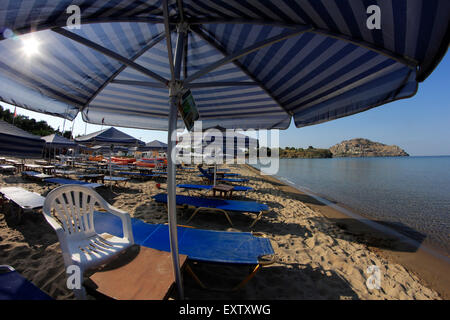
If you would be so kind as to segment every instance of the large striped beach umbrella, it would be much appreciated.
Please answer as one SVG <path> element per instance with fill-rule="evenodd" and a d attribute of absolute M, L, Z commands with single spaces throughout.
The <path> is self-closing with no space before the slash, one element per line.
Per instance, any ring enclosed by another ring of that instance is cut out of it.
<path fill-rule="evenodd" d="M 445 0 L 140 0 L 2 0 L 0 10 L 0 99 L 17 106 L 73 120 L 79 112 L 85 121 L 90 123 L 169 131 L 168 152 L 168 205 L 171 247 L 178 290 L 182 298 L 182 289 L 177 253 L 175 194 L 175 169 L 171 156 L 174 143 L 169 134 L 184 123 L 177 116 L 177 106 L 184 91 L 189 88 L 197 104 L 202 127 L 287 129 L 292 119 L 297 127 L 312 125 L 357 113 L 396 100 L 413 96 L 417 91 L 419 83 L 427 78 L 445 54 L 449 43 L 450 1 Z"/>

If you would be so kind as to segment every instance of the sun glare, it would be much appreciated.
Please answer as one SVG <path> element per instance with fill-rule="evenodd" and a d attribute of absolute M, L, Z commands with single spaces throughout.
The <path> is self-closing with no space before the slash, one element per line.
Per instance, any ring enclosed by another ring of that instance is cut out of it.
<path fill-rule="evenodd" d="M 28 37 L 30 38 L 23 39 L 22 42 L 23 46 L 22 48 L 24 53 L 29 57 L 38 53 L 39 51 L 39 41 L 36 39 L 32 37 Z"/>

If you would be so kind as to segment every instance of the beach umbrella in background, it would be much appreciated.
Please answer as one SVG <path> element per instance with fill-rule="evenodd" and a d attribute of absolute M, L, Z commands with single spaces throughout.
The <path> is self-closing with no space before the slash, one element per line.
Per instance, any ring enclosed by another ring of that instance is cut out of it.
<path fill-rule="evenodd" d="M 186 142 L 196 151 L 200 149 L 201 153 L 197 156 L 201 158 L 207 163 L 214 164 L 214 176 L 213 185 L 216 185 L 216 177 L 217 165 L 224 163 L 229 159 L 235 160 L 235 158 L 240 157 L 245 161 L 245 154 L 249 152 L 258 148 L 259 144 L 258 139 L 240 133 L 236 131 L 226 132 L 225 128 L 218 126 L 212 128 L 204 129 L 201 139 L 196 140 L 194 135 L 187 133 L 180 135 L 178 139 L 181 149 Z M 192 158 L 196 157 L 195 153 L 191 153 Z"/>
<path fill-rule="evenodd" d="M 51 134 L 51 135 L 40 137 L 45 141 L 45 145 L 44 148 L 48 150 L 49 154 L 49 159 L 50 157 L 50 150 L 53 149 L 54 151 L 54 155 L 56 158 L 56 149 L 66 148 L 69 149 L 71 148 L 74 149 L 78 147 L 77 143 L 62 136 L 57 134 Z"/>
<path fill-rule="evenodd" d="M 112 166 L 111 162 L 112 158 L 112 153 L 114 149 L 118 150 L 119 146 L 122 146 L 122 150 L 126 151 L 129 149 L 123 146 L 142 146 L 146 144 L 144 142 L 129 135 L 113 127 L 111 127 L 99 131 L 75 138 L 75 141 L 80 143 L 87 144 L 96 145 L 95 147 L 91 147 L 92 150 L 96 150 L 101 151 L 105 151 L 104 146 L 109 147 L 109 172 L 111 178 L 112 176 Z"/>
<path fill-rule="evenodd" d="M 224 0 L 121 0 L 59 0 L 49 5 L 43 0 L 4 0 L 0 12 L 0 83 L 0 100 L 31 110 L 63 117 L 72 121 L 80 111 L 85 122 L 97 124 L 160 130 L 168 130 L 168 210 L 171 249 L 179 295 L 183 297 L 177 245 L 175 191 L 175 167 L 171 157 L 175 142 L 171 135 L 177 127 L 183 128 L 183 119 L 177 120 L 177 108 L 188 91 L 195 100 L 203 128 L 287 129 L 292 119 L 297 127 L 312 125 L 354 114 L 393 101 L 413 96 L 418 91 L 418 83 L 426 79 L 444 56 L 449 43 L 450 0 L 373 1 L 307 0 Z"/>
<path fill-rule="evenodd" d="M 134 151 L 141 151 L 145 152 L 146 151 L 163 152 L 167 152 L 167 144 L 158 140 L 153 140 L 153 141 L 146 143 L 145 146 L 141 146 L 139 147 Z"/>
<path fill-rule="evenodd" d="M 0 155 L 17 157 L 22 159 L 29 158 L 41 158 L 42 156 L 44 145 L 45 142 L 38 136 L 29 133 L 17 127 L 2 120 L 0 120 Z"/>
<path fill-rule="evenodd" d="M 148 150 L 165 151 L 167 151 L 167 144 L 157 140 L 154 140 L 146 144 L 144 148 L 148 148 Z"/>
<path fill-rule="evenodd" d="M 105 129 L 82 136 L 76 137 L 75 140 L 78 143 L 97 145 L 129 145 L 142 146 L 146 143 L 129 135 L 113 127 L 109 128 Z"/>

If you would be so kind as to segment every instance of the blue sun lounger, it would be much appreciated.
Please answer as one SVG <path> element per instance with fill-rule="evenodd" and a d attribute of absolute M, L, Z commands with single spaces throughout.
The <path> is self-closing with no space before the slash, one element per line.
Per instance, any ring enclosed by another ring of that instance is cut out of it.
<path fill-rule="evenodd" d="M 51 178 L 43 180 L 48 183 L 61 184 L 61 185 L 72 184 L 81 185 L 92 188 L 95 188 L 103 186 L 103 184 L 97 183 L 91 183 L 77 180 L 61 178 Z"/>
<path fill-rule="evenodd" d="M 0 265 L 0 300 L 51 300 L 53 299 L 37 287 L 31 282 L 25 278 L 12 267 L 4 265 Z"/>
<path fill-rule="evenodd" d="M 237 173 L 227 173 L 217 172 L 217 174 L 223 175 L 225 177 L 236 177 L 241 175 Z M 201 177 L 205 176 L 202 174 L 197 175 Z M 213 173 L 207 173 L 212 176 L 213 176 Z"/>
<path fill-rule="evenodd" d="M 275 254 L 269 239 L 255 236 L 251 233 L 247 232 L 231 232 L 207 230 L 178 226 L 177 229 L 179 253 L 187 255 L 189 260 L 209 263 L 251 265 L 256 266 L 251 274 L 240 283 L 236 288 L 243 286 L 254 275 L 261 265 L 266 265 L 274 262 Z M 170 252 L 170 242 L 168 225 L 164 224 L 148 224 L 136 218 L 131 218 L 131 224 L 135 243 L 139 245 L 163 251 Z M 120 218 L 107 212 L 94 212 L 94 225 L 97 233 L 107 233 L 115 236 L 122 237 L 123 230 Z"/>
<path fill-rule="evenodd" d="M 121 182 L 122 182 L 124 186 L 125 186 L 129 179 L 124 177 L 108 176 L 104 176 L 104 181 L 108 181 L 113 182 L 117 185 Z"/>
<path fill-rule="evenodd" d="M 191 184 L 178 184 L 177 187 L 187 189 L 206 190 L 211 190 L 213 187 L 213 185 L 209 185 Z M 245 186 L 234 186 L 233 192 L 234 191 L 249 191 L 253 190 L 253 188 Z"/>
<path fill-rule="evenodd" d="M 32 180 L 44 181 L 43 180 L 45 179 L 54 177 L 52 175 L 44 174 L 39 172 L 33 171 L 22 171 L 21 173 L 22 177 Z"/>
<path fill-rule="evenodd" d="M 159 175 L 161 174 L 148 174 L 141 172 L 119 171 L 121 172 L 118 172 L 119 175 L 130 176 L 134 178 L 138 178 L 142 179 L 149 178 L 157 178 L 166 177 Z"/>
<path fill-rule="evenodd" d="M 222 175 L 226 177 L 238 176 L 242 176 L 238 173 L 230 173 L 231 170 L 230 169 L 222 168 L 217 168 L 216 171 L 217 173 Z M 208 168 L 207 172 L 212 175 L 213 175 L 214 171 L 213 168 Z"/>
<path fill-rule="evenodd" d="M 247 182 L 250 180 L 243 178 L 220 178 L 216 177 L 216 181 L 222 181 L 239 183 L 242 182 Z M 214 175 L 211 174 L 207 172 L 207 171 L 200 167 L 197 168 L 200 170 L 201 174 L 200 176 L 209 180 L 210 181 L 214 181 Z"/>
<path fill-rule="evenodd" d="M 183 206 L 194 207 L 195 209 L 193 213 L 187 221 L 188 224 L 199 211 L 217 211 L 223 213 L 227 219 L 229 223 L 233 226 L 230 218 L 227 212 L 245 212 L 258 214 L 249 227 L 253 227 L 256 222 L 260 219 L 263 213 L 269 210 L 269 208 L 266 204 L 262 204 L 254 201 L 246 201 L 222 199 L 199 197 L 180 195 L 176 195 L 176 206 Z M 153 197 L 157 202 L 167 204 L 167 194 L 161 193 L 154 196 Z"/>

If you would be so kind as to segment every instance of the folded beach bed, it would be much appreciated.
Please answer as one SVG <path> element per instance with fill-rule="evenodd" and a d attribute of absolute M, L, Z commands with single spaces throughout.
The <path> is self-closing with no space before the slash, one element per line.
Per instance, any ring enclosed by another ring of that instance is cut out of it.
<path fill-rule="evenodd" d="M 20 187 L 5 187 L 0 189 L 0 193 L 3 207 L 4 203 L 7 202 L 11 203 L 19 209 L 17 215 L 16 221 L 20 222 L 23 212 L 32 212 L 42 208 L 45 200 L 45 198 L 38 194 L 24 189 Z"/>
<path fill-rule="evenodd" d="M 250 280 L 261 266 L 273 263 L 275 258 L 275 254 L 269 239 L 262 237 L 257 237 L 253 234 L 248 232 L 234 232 L 218 231 L 198 229 L 188 227 L 178 226 L 177 228 L 179 253 L 188 256 L 188 261 L 195 261 L 207 263 L 225 264 L 248 265 L 252 265 L 252 272 L 233 289 L 237 289 L 241 287 Z M 170 245 L 168 224 L 148 224 L 136 218 L 131 218 L 131 224 L 135 243 L 142 246 L 164 251 L 170 252 Z M 94 212 L 94 225 L 97 233 L 107 233 L 119 237 L 123 237 L 123 232 L 122 223 L 119 217 L 107 212 Z M 204 287 L 199 279 L 194 275 L 194 278 Z M 190 268 L 187 269 L 192 272 Z"/>
<path fill-rule="evenodd" d="M 253 227 L 256 222 L 260 219 L 264 212 L 268 211 L 269 207 L 265 204 L 260 203 L 253 201 L 246 201 L 222 199 L 199 197 L 180 195 L 176 195 L 176 205 L 178 206 L 191 207 L 195 209 L 193 213 L 187 221 L 188 224 L 199 211 L 215 211 L 223 213 L 230 224 L 233 225 L 227 212 L 245 212 L 258 214 L 249 227 Z M 153 197 L 157 202 L 167 204 L 167 194 L 162 193 L 154 196 Z"/>
<path fill-rule="evenodd" d="M 25 278 L 12 267 L 5 265 L 0 265 L 0 300 L 51 300 L 53 299 L 37 287 L 31 282 Z"/>
<path fill-rule="evenodd" d="M 81 185 L 92 188 L 102 187 L 103 185 L 104 184 L 96 183 L 91 183 L 77 180 L 62 178 L 49 178 L 44 180 L 45 182 L 50 183 L 65 185 L 71 184 L 80 185 Z"/>

